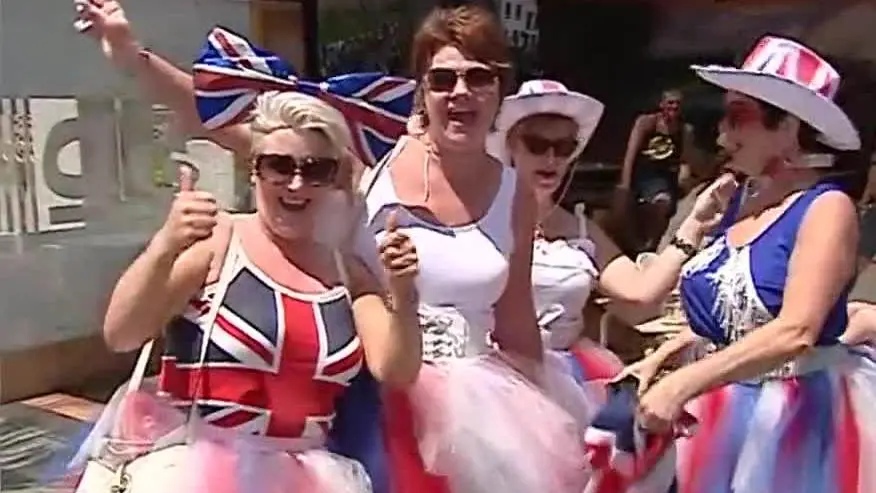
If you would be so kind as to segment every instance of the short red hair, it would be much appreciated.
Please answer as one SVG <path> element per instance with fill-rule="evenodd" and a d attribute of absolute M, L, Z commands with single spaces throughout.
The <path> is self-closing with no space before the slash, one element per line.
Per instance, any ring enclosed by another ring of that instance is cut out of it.
<path fill-rule="evenodd" d="M 485 7 L 470 4 L 456 7 L 438 7 L 432 10 L 422 23 L 414 36 L 411 54 L 411 71 L 417 80 L 421 80 L 430 67 L 432 58 L 441 49 L 446 46 L 452 46 L 460 50 L 464 55 L 494 68 L 499 76 L 501 93 L 506 95 L 512 83 L 510 70 L 511 66 L 509 46 L 503 29 L 497 17 Z M 415 103 L 415 111 L 422 111 L 421 93 Z"/>

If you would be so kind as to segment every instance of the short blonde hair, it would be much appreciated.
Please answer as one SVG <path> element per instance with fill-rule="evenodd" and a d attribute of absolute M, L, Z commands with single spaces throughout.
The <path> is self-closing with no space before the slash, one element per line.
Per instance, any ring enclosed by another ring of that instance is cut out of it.
<path fill-rule="evenodd" d="M 301 93 L 271 91 L 262 94 L 258 97 L 252 114 L 251 127 L 253 134 L 253 146 L 255 147 L 260 139 L 275 131 L 283 129 L 317 131 L 324 135 L 329 141 L 339 157 L 345 155 L 352 146 L 352 140 L 349 129 L 343 116 L 339 111 L 315 97 Z"/>

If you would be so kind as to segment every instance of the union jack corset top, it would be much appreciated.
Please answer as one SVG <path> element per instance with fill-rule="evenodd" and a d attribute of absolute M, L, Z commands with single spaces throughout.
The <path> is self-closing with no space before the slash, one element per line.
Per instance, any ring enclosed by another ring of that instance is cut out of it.
<path fill-rule="evenodd" d="M 187 410 L 195 400 L 200 415 L 207 423 L 239 430 L 247 434 L 289 438 L 324 438 L 331 426 L 335 412 L 335 401 L 360 370 L 363 362 L 363 351 L 354 326 L 348 292 L 342 286 L 320 294 L 297 293 L 278 284 L 247 260 L 239 246 L 232 245 L 225 261 L 236 262 L 226 289 L 220 289 L 217 283 L 207 286 L 196 299 L 190 302 L 185 313 L 172 322 L 167 332 L 165 353 L 161 363 L 160 390 Z M 213 303 L 220 303 L 203 363 L 199 363 L 207 316 Z M 223 292 L 223 299 L 216 299 L 216 292 Z"/>

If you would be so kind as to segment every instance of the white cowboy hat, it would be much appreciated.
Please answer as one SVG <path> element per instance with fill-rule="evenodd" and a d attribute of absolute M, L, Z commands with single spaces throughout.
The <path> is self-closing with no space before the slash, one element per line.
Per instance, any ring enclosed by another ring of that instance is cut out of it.
<path fill-rule="evenodd" d="M 692 69 L 704 80 L 725 89 L 738 92 L 780 108 L 816 129 L 820 134 L 818 139 L 825 144 L 838 150 L 858 150 L 861 146 L 860 136 L 853 123 L 838 105 L 833 101 L 841 81 L 840 75 L 832 66 L 813 50 L 794 41 L 774 36 L 765 36 L 758 43 L 739 68 L 712 65 L 708 66 L 692 65 Z"/>
<path fill-rule="evenodd" d="M 578 145 L 571 158 L 576 157 L 582 152 L 593 133 L 603 113 L 604 105 L 599 101 L 589 96 L 568 90 L 562 83 L 550 80 L 531 80 L 523 83 L 517 94 L 505 98 L 495 123 L 495 130 L 487 138 L 487 152 L 505 164 L 511 164 L 508 153 L 507 134 L 518 122 L 527 117 L 538 114 L 556 114 L 568 117 L 578 124 Z"/>

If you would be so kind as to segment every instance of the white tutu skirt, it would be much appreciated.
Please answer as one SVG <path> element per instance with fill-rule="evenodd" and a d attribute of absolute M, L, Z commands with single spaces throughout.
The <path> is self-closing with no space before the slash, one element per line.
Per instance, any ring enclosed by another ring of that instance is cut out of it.
<path fill-rule="evenodd" d="M 559 371 L 557 361 L 550 357 L 544 368 L 543 382 L 557 397 L 551 399 L 498 356 L 482 356 L 424 365 L 418 381 L 407 393 L 422 463 L 427 471 L 444 479 L 444 490 L 454 493 L 479 493 L 491 491 L 507 493 L 581 493 L 587 474 L 582 438 L 583 431 L 574 412 L 584 412 L 591 408 L 582 392 L 567 372 Z"/>
<path fill-rule="evenodd" d="M 871 347 L 837 348 L 841 356 L 827 368 L 791 378 L 767 380 L 761 383 L 733 383 L 714 390 L 692 401 L 687 408 L 699 421 L 696 432 L 692 437 L 678 440 L 677 492 L 682 493 L 876 493 L 876 363 Z"/>
<path fill-rule="evenodd" d="M 371 493 L 371 487 L 367 475 L 359 463 L 322 450 L 313 440 L 259 437 L 198 422 L 187 423 L 187 415 L 171 405 L 170 401 L 149 392 L 141 391 L 127 394 L 117 392 L 70 466 L 71 474 L 81 474 L 89 459 L 98 458 L 110 463 L 131 461 L 150 453 L 167 454 L 174 467 L 160 469 L 160 473 L 150 475 L 149 491 L 203 493 Z"/>

